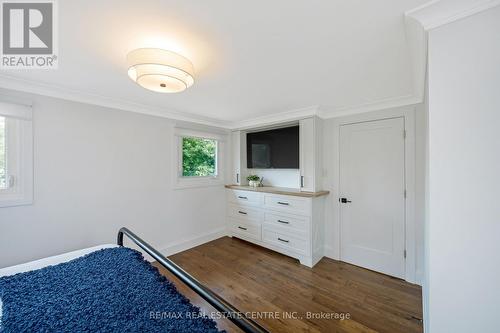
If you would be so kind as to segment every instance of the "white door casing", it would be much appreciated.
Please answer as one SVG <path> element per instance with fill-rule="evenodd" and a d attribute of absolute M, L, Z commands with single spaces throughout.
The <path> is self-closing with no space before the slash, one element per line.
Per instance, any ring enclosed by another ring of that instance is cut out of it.
<path fill-rule="evenodd" d="M 340 260 L 400 278 L 405 278 L 405 149 L 404 134 L 405 126 L 403 117 L 388 119 L 370 121 L 344 125 L 340 126 L 340 196 L 352 202 L 340 203 L 340 238 L 341 243 Z"/>

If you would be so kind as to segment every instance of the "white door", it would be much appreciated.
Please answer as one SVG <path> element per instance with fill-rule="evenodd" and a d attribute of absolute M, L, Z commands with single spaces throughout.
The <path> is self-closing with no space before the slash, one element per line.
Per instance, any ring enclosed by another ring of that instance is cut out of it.
<path fill-rule="evenodd" d="M 404 278 L 405 272 L 405 260 L 404 256 L 405 244 L 405 165 L 404 118 L 395 118 L 345 125 L 340 127 L 340 189 L 341 247 L 341 260 L 350 263 L 400 278 Z"/>

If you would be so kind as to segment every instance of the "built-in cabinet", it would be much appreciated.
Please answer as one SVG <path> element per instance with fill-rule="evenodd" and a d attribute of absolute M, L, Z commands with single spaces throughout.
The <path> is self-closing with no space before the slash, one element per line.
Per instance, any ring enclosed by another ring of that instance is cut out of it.
<path fill-rule="evenodd" d="M 233 184 L 242 185 L 241 178 L 242 180 L 241 173 L 241 154 L 244 150 L 241 149 L 241 139 L 242 131 L 232 131 L 231 134 L 231 170 L 230 174 L 231 180 L 229 181 Z"/>
<path fill-rule="evenodd" d="M 320 190 L 322 186 L 321 181 L 322 177 L 322 159 L 321 148 L 322 122 L 320 118 L 316 117 L 312 117 L 300 120 L 299 125 L 299 152 L 300 156 L 299 160 L 300 168 L 300 182 L 302 191 L 314 192 Z"/>
<path fill-rule="evenodd" d="M 299 259 L 300 263 L 312 268 L 323 256 L 324 240 L 324 203 L 327 192 L 315 193 L 307 197 L 297 196 L 297 192 L 292 195 L 260 192 L 255 192 L 251 190 L 228 188 L 226 192 L 227 198 L 227 216 L 229 233 L 230 237 L 237 237 L 284 254 Z"/>
<path fill-rule="evenodd" d="M 293 176 L 288 189 L 267 187 L 254 189 L 247 186 L 246 176 L 253 170 L 247 168 L 246 131 L 240 130 L 231 132 L 231 174 L 230 179 L 231 185 L 226 186 L 227 198 L 227 213 L 228 234 L 298 259 L 304 265 L 312 267 L 323 257 L 324 245 L 324 202 L 328 192 L 320 191 L 322 187 L 322 158 L 321 150 L 322 120 L 317 117 L 310 117 L 298 121 L 299 127 L 299 171 Z M 270 169 L 270 172 L 282 173 L 287 171 Z M 301 178 L 294 181 L 295 176 Z M 289 123 L 285 126 L 294 125 Z"/>
<path fill-rule="evenodd" d="M 322 156 L 321 152 L 322 148 L 322 142 L 321 138 L 322 132 L 322 120 L 315 116 L 299 120 L 299 163 L 300 171 L 299 175 L 300 191 L 315 192 L 322 189 Z M 248 176 L 246 149 L 246 131 L 239 130 L 231 132 L 231 159 L 232 163 L 231 176 L 231 183 L 238 185 L 247 185 L 246 177 Z M 277 169 L 276 172 L 281 172 Z"/>

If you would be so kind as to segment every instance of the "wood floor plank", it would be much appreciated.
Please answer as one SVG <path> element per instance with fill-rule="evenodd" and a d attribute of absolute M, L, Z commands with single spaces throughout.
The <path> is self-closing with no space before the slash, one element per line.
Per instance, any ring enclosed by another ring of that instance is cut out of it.
<path fill-rule="evenodd" d="M 278 313 L 279 318 L 262 317 L 254 319 L 272 332 L 398 332 L 419 333 L 423 331 L 421 322 L 422 314 L 421 288 L 401 280 L 355 266 L 330 259 L 324 258 L 312 269 L 299 264 L 297 260 L 260 247 L 235 238 L 224 237 L 169 257 L 209 288 L 220 295 L 243 312 L 248 312 L 254 315 L 258 312 Z M 207 313 L 216 312 L 211 306 L 164 269 L 160 271 L 176 284 L 180 292 Z M 241 331 L 227 319 L 216 319 L 219 327 L 233 333 Z M 335 316 L 350 315 L 349 319 L 335 318 Z"/>

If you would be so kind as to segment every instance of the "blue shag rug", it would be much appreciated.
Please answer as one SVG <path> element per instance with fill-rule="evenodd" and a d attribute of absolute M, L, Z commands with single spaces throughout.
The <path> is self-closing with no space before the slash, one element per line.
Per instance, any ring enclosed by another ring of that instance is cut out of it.
<path fill-rule="evenodd" d="M 173 284 L 160 274 L 158 270 L 143 259 L 139 252 L 125 247 L 117 247 L 97 251 L 71 261 L 33 271 L 0 278 L 0 299 L 3 304 L 0 316 L 0 332 L 219 332 L 214 321 L 201 315 L 199 309 L 191 304 L 188 299 L 179 293 Z"/>

